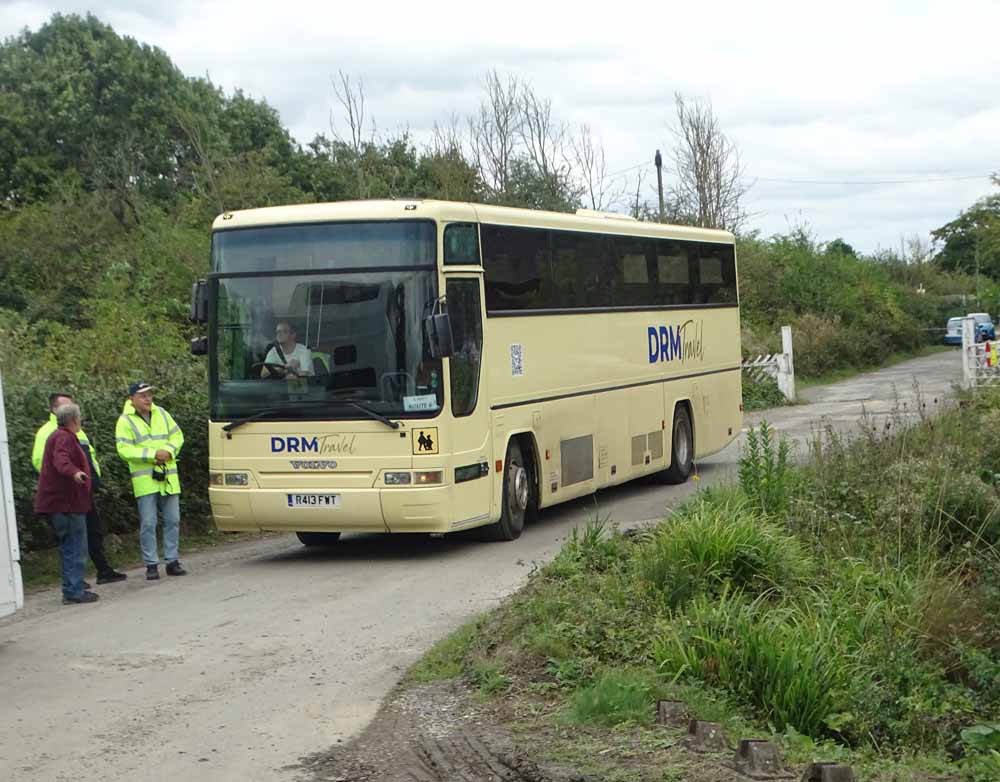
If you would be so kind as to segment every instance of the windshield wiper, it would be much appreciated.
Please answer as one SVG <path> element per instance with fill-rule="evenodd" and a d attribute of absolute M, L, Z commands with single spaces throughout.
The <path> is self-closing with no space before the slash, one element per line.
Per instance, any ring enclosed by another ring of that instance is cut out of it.
<path fill-rule="evenodd" d="M 222 430 L 228 433 L 241 426 L 247 423 L 265 418 L 288 410 L 292 408 L 285 406 L 278 407 L 266 408 L 248 416 L 234 420 L 223 426 Z"/>
<path fill-rule="evenodd" d="M 375 411 L 358 401 L 347 399 L 337 399 L 329 401 L 336 403 L 347 404 L 363 412 L 371 418 L 380 422 L 388 426 L 394 430 L 398 429 L 400 426 L 399 422 L 394 421 L 383 415 Z"/>
<path fill-rule="evenodd" d="M 399 423 L 388 418 L 357 401 L 345 399 L 334 399 L 330 400 L 307 400 L 295 404 L 271 407 L 263 409 L 248 416 L 234 420 L 223 426 L 223 430 L 228 434 L 244 424 L 259 420 L 287 411 L 303 408 L 331 407 L 337 404 L 346 404 L 365 413 L 369 417 L 382 423 L 395 430 L 401 427 Z"/>

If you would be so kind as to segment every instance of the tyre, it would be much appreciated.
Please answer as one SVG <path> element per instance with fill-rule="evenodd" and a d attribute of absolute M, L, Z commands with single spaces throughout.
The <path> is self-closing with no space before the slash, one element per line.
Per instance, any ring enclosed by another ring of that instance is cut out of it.
<path fill-rule="evenodd" d="M 482 529 L 482 539 L 492 541 L 511 541 L 519 537 L 523 529 L 526 518 L 533 508 L 537 507 L 535 496 L 535 483 L 517 440 L 512 440 L 508 447 L 504 464 L 501 517 L 499 521 Z"/>
<path fill-rule="evenodd" d="M 693 429 L 689 413 L 685 405 L 678 405 L 675 409 L 672 429 L 671 448 L 671 466 L 662 472 L 661 477 L 664 482 L 670 484 L 681 484 L 686 482 L 693 470 L 694 456 Z"/>
<path fill-rule="evenodd" d="M 338 532 L 296 532 L 297 537 L 302 544 L 307 547 L 320 547 L 334 545 L 339 539 L 342 533 Z"/>

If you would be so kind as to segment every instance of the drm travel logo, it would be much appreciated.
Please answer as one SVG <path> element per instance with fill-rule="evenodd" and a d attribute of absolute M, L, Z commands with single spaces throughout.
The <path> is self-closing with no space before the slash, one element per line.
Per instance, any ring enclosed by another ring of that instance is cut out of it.
<path fill-rule="evenodd" d="M 657 325 L 647 327 L 648 351 L 649 364 L 679 360 L 683 364 L 689 361 L 704 360 L 703 322 L 699 321 L 689 320 L 678 326 Z"/>
<path fill-rule="evenodd" d="M 271 436 L 270 441 L 270 449 L 272 453 L 294 453 L 326 455 L 352 455 L 357 451 L 356 435 L 327 435 L 322 437 L 290 436 Z"/>

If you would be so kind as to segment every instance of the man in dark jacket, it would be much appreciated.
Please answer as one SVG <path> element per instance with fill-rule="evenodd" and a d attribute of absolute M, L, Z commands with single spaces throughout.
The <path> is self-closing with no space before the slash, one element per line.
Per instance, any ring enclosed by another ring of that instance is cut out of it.
<path fill-rule="evenodd" d="M 86 516 L 91 507 L 91 468 L 76 436 L 81 429 L 80 410 L 75 403 L 61 405 L 55 411 L 57 428 L 46 441 L 34 507 L 37 513 L 48 515 L 59 541 L 62 572 L 63 604 L 75 604 L 95 602 L 99 599 L 97 594 L 84 590 L 83 583 L 84 568 L 83 553 L 86 547 Z"/>
<path fill-rule="evenodd" d="M 126 574 L 114 570 L 104 551 L 101 523 L 96 504 L 97 494 L 101 478 L 101 471 L 94 446 L 82 429 L 76 435 L 89 461 L 92 478 L 90 486 L 92 494 L 92 504 L 87 516 L 87 549 L 96 569 L 98 585 L 126 580 Z M 50 417 L 48 421 L 37 430 L 32 455 L 32 462 L 36 473 L 40 471 L 44 449 L 47 440 L 57 427 L 54 411 L 63 404 L 75 403 L 75 398 L 65 393 L 54 393 L 49 396 Z"/>

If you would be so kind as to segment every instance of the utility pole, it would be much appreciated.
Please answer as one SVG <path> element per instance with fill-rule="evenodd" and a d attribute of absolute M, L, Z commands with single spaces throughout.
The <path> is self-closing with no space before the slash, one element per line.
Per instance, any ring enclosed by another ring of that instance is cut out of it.
<path fill-rule="evenodd" d="M 977 312 L 980 308 L 980 243 L 978 231 L 976 235 L 975 250 L 976 297 L 976 304 Z"/>
<path fill-rule="evenodd" d="M 654 161 L 656 167 L 657 173 L 659 204 L 659 222 L 664 223 L 664 203 L 662 179 L 662 159 L 660 151 L 657 149 L 655 154 Z"/>

